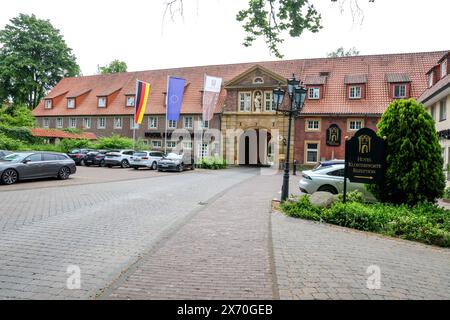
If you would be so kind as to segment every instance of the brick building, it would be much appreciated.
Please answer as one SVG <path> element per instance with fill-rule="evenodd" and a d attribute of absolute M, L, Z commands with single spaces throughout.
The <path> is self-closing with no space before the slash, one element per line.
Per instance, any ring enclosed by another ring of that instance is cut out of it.
<path fill-rule="evenodd" d="M 181 140 L 169 141 L 167 146 L 169 150 L 179 143 L 183 143 L 183 148 L 192 148 L 197 155 L 214 153 L 218 146 L 227 146 L 223 152 L 231 164 L 268 164 L 275 158 L 283 161 L 286 148 L 287 118 L 276 113 L 272 100 L 272 90 L 279 86 L 286 88 L 286 80 L 294 73 L 301 79 L 308 90 L 305 106 L 300 117 L 295 120 L 292 143 L 292 156 L 300 163 L 311 165 L 322 159 L 344 158 L 344 136 L 350 136 L 361 127 L 375 128 L 380 116 L 391 101 L 398 98 L 418 98 L 427 88 L 426 72 L 443 56 L 444 52 L 414 53 L 315 59 L 306 59 L 196 67 L 89 76 L 63 79 L 43 100 L 33 112 L 37 118 L 39 126 L 47 128 L 78 128 L 95 133 L 98 137 L 116 134 L 132 137 L 132 118 L 134 111 L 135 79 L 149 82 L 151 86 L 148 105 L 143 123 L 137 131 L 137 137 L 144 139 L 152 149 L 163 148 L 165 128 L 167 124 L 169 135 L 176 127 L 188 130 L 193 137 L 195 130 L 203 130 L 207 127 L 221 130 L 223 138 L 217 139 L 206 137 L 200 142 L 190 143 Z M 168 76 L 185 77 L 186 83 L 180 122 L 165 124 L 165 96 Z M 212 121 L 202 124 L 202 94 L 204 73 L 224 78 L 224 82 Z M 228 139 L 226 133 L 234 130 L 237 135 Z M 278 141 L 279 148 L 274 149 L 270 141 Z"/>

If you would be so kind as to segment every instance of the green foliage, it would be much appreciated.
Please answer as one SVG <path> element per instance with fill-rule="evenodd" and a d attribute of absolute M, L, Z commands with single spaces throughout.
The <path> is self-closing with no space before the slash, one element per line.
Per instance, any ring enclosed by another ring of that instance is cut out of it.
<path fill-rule="evenodd" d="M 443 195 L 443 198 L 446 199 L 450 200 L 450 187 L 446 187 L 448 188 L 445 188 Z"/>
<path fill-rule="evenodd" d="M 77 76 L 80 70 L 75 57 L 67 46 L 59 31 L 53 27 L 48 20 L 42 20 L 33 15 L 20 14 L 19 16 L 11 19 L 9 24 L 0 32 L 0 101 L 10 98 L 17 104 L 25 103 L 30 109 L 34 108 L 50 89 L 54 87 L 63 77 Z"/>
<path fill-rule="evenodd" d="M 70 150 L 82 148 L 89 148 L 91 145 L 90 141 L 86 139 L 62 139 L 58 146 L 61 151 L 61 152 L 66 153 L 70 151 Z"/>
<path fill-rule="evenodd" d="M 144 141 L 142 138 L 138 138 L 135 143 L 134 148 L 134 150 L 140 151 L 144 151 L 149 149 L 149 147 Z"/>
<path fill-rule="evenodd" d="M 365 203 L 366 201 L 364 196 L 362 192 L 355 190 L 354 191 L 348 192 L 346 196 L 346 201 L 349 202 Z M 338 195 L 338 200 L 341 202 L 343 202 L 343 194 L 341 193 L 339 194 Z"/>
<path fill-rule="evenodd" d="M 197 165 L 199 168 L 216 170 L 217 169 L 224 169 L 227 167 L 227 163 L 225 159 L 223 159 L 215 157 L 204 157 L 198 161 Z"/>
<path fill-rule="evenodd" d="M 100 149 L 129 149 L 133 148 L 133 140 L 125 137 L 122 137 L 118 135 L 113 135 L 109 137 L 103 137 L 97 140 L 97 143 L 95 144 L 95 148 Z"/>
<path fill-rule="evenodd" d="M 0 150 L 18 150 L 22 147 L 22 143 L 19 140 L 9 137 L 1 132 L 0 133 Z"/>
<path fill-rule="evenodd" d="M 82 134 L 84 131 L 82 129 L 72 128 L 66 128 L 62 129 L 62 130 L 68 133 L 75 134 Z"/>
<path fill-rule="evenodd" d="M 450 247 L 450 211 L 427 202 L 420 203 L 413 207 L 405 205 L 398 205 L 386 203 L 365 204 L 358 202 L 349 202 L 345 203 L 339 202 L 334 203 L 330 208 L 319 208 L 312 206 L 306 196 L 302 196 L 295 202 L 286 201 L 281 206 L 282 211 L 289 216 L 317 221 L 322 221 L 340 226 L 352 228 L 364 231 L 380 233 L 385 235 L 446 247 Z"/>
<path fill-rule="evenodd" d="M 306 30 L 316 33 L 322 28 L 321 23 L 321 16 L 312 4 L 307 0 L 249 0 L 247 9 L 238 12 L 236 20 L 243 23 L 243 27 L 247 35 L 244 41 L 244 46 L 251 46 L 257 37 L 262 36 L 270 50 L 276 57 L 281 58 L 283 57 L 277 47 L 283 42 L 282 35 L 283 31 L 288 31 L 291 37 L 299 37 Z"/>
<path fill-rule="evenodd" d="M 64 153 L 65 151 L 61 149 L 60 145 L 46 144 L 28 144 L 26 145 L 22 145 L 20 149 L 17 150 L 22 151 L 45 151 L 58 152 L 62 152 Z"/>
<path fill-rule="evenodd" d="M 4 107 L 0 108 L 0 126 L 11 127 L 26 127 L 30 128 L 35 126 L 36 122 L 35 118 L 30 110 L 25 106 L 12 106 L 8 107 Z"/>
<path fill-rule="evenodd" d="M 378 135 L 387 139 L 387 170 L 382 183 L 369 186 L 369 190 L 381 201 L 400 204 L 404 203 L 411 205 L 426 201 L 433 202 L 442 195 L 445 187 L 445 178 L 443 172 L 443 161 L 433 119 L 423 106 L 412 99 L 407 100 L 396 100 L 391 103 L 383 115 L 378 126 Z"/>
<path fill-rule="evenodd" d="M 127 72 L 127 65 L 125 62 L 118 60 L 114 60 L 106 66 L 100 67 L 100 70 L 99 70 L 101 74 L 107 74 L 116 73 Z"/>
<path fill-rule="evenodd" d="M 344 47 L 341 47 L 332 52 L 327 53 L 327 57 L 332 58 L 341 57 L 358 56 L 360 53 L 361 52 L 354 47 L 353 47 L 348 50 L 345 50 Z"/>

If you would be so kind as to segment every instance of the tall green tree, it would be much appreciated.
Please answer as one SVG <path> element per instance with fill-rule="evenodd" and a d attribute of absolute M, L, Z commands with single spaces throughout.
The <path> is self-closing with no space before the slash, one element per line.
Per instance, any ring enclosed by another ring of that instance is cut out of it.
<path fill-rule="evenodd" d="M 343 57 L 356 56 L 360 54 L 360 51 L 353 47 L 347 50 L 342 47 L 339 48 L 332 52 L 327 53 L 327 57 L 334 58 L 339 57 Z"/>
<path fill-rule="evenodd" d="M 116 59 L 116 60 L 113 61 L 106 66 L 98 68 L 101 74 L 109 74 L 114 73 L 127 72 L 127 64 L 124 62 Z"/>
<path fill-rule="evenodd" d="M 72 52 L 65 42 L 59 31 L 53 27 L 50 21 L 38 19 L 35 15 L 20 14 L 19 16 L 11 19 L 9 24 L 0 32 L 0 100 L 10 99 L 16 104 L 26 104 L 30 109 L 34 108 L 50 89 L 54 87 L 62 78 L 79 75 L 80 69 Z"/>
<path fill-rule="evenodd" d="M 375 185 L 370 185 L 369 188 L 380 201 L 400 204 L 404 203 L 412 205 L 425 201 L 433 202 L 442 195 L 445 187 L 445 178 L 443 172 L 443 159 L 441 153 L 441 149 L 436 132 L 434 120 L 424 107 L 413 99 L 406 100 L 396 100 L 390 104 L 379 122 L 377 134 L 381 137 L 386 137 L 387 145 L 387 167 L 383 183 Z"/>

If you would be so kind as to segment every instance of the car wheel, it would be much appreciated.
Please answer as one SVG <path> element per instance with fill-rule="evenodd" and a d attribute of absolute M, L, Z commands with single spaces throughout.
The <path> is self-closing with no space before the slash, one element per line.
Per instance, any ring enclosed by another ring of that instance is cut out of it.
<path fill-rule="evenodd" d="M 85 166 L 88 167 L 91 165 L 89 163 L 85 163 Z"/>
<path fill-rule="evenodd" d="M 105 167 L 106 165 L 105 160 L 101 160 L 99 166 L 101 167 Z"/>
<path fill-rule="evenodd" d="M 1 181 L 3 184 L 10 185 L 16 183 L 18 180 L 18 172 L 13 169 L 8 169 L 4 171 L 1 177 Z"/>
<path fill-rule="evenodd" d="M 121 165 L 122 168 L 129 168 L 130 166 L 129 162 L 126 160 L 122 160 Z"/>
<path fill-rule="evenodd" d="M 157 163 L 155 162 L 153 162 L 151 168 L 152 170 L 156 170 L 157 168 Z"/>
<path fill-rule="evenodd" d="M 330 185 L 325 185 L 321 186 L 318 190 L 319 191 L 328 192 L 334 194 L 338 194 L 338 192 L 335 187 L 334 187 Z"/>
<path fill-rule="evenodd" d="M 84 159 L 81 159 L 80 162 L 80 166 L 85 166 L 85 163 Z"/>
<path fill-rule="evenodd" d="M 65 180 L 69 178 L 70 174 L 70 169 L 67 167 L 64 167 L 60 168 L 60 169 L 58 173 L 58 179 L 63 180 Z"/>
<path fill-rule="evenodd" d="M 135 170 L 136 170 L 140 169 L 136 166 L 133 166 L 134 171 Z"/>
<path fill-rule="evenodd" d="M 111 168 L 112 168 L 112 165 L 109 165 L 106 167 Z"/>
<path fill-rule="evenodd" d="M 183 172 L 184 168 L 183 163 L 181 163 L 178 167 L 178 172 Z"/>

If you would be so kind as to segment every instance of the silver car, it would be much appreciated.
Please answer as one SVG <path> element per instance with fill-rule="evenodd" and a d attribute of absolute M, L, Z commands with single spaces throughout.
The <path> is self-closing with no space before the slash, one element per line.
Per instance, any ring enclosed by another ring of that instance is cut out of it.
<path fill-rule="evenodd" d="M 300 191 L 311 194 L 317 191 L 322 191 L 329 192 L 333 194 L 343 193 L 344 185 L 344 164 L 329 165 L 331 166 L 320 167 L 317 169 L 302 171 L 302 178 L 299 182 Z M 366 200 L 370 202 L 376 201 L 375 197 L 367 190 L 364 184 L 351 182 L 347 178 L 347 192 L 355 191 L 356 190 L 362 192 Z"/>
<path fill-rule="evenodd" d="M 34 179 L 54 177 L 63 180 L 68 179 L 70 175 L 76 173 L 76 167 L 75 162 L 66 155 L 61 153 L 45 152 L 18 152 L 6 156 L 0 160 L 0 183 L 9 185 L 15 183 L 20 180 Z"/>

